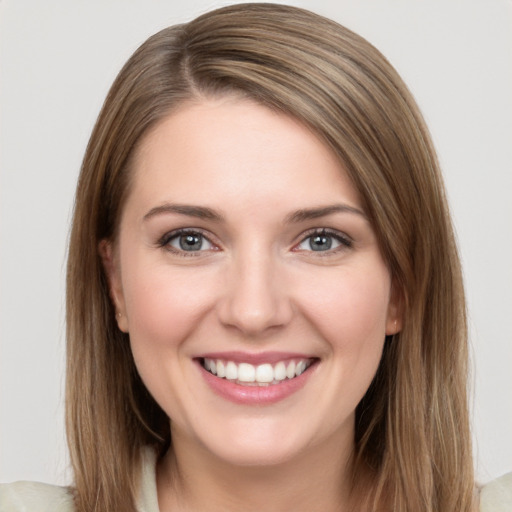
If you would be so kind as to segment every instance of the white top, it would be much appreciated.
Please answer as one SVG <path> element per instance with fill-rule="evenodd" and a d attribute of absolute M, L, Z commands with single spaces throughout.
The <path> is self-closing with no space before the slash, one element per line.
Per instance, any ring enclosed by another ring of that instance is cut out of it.
<path fill-rule="evenodd" d="M 68 488 L 36 482 L 21 481 L 8 484 L 0 484 L 0 512 L 74 512 L 73 500 Z M 143 452 L 140 494 L 137 504 L 137 512 L 159 512 L 156 484 L 155 470 L 156 466 L 156 454 L 152 449 L 148 448 Z"/>
<path fill-rule="evenodd" d="M 17 482 L 9 484 L 0 484 L 0 512 L 73 512 L 74 508 L 72 498 L 67 488 L 35 482 Z M 480 494 L 480 512 L 512 512 L 512 472 L 482 487 Z M 148 448 L 143 455 L 143 463 L 141 479 L 141 492 L 137 504 L 137 512 L 159 512 L 155 473 L 156 460 L 155 453 Z"/>

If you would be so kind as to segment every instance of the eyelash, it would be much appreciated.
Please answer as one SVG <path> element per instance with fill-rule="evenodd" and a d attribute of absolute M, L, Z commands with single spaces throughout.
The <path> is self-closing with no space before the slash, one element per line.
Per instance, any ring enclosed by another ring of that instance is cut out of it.
<path fill-rule="evenodd" d="M 316 236 L 321 237 L 328 237 L 337 241 L 340 245 L 332 249 L 330 248 L 324 251 L 314 251 L 312 248 L 309 252 L 316 253 L 316 255 L 322 257 L 331 255 L 353 247 L 353 240 L 346 235 L 338 231 L 325 228 L 314 228 L 301 235 L 301 240 L 294 248 L 295 251 L 301 251 L 297 247 Z"/>
<path fill-rule="evenodd" d="M 334 230 L 323 228 L 314 228 L 302 234 L 300 242 L 294 246 L 293 251 L 301 251 L 315 253 L 318 257 L 327 256 L 352 247 L 353 243 L 352 239 L 346 235 Z M 210 239 L 201 229 L 182 228 L 164 234 L 157 242 L 158 247 L 160 247 L 179 256 L 186 257 L 196 257 L 207 250 L 190 251 L 180 250 L 170 245 L 171 241 L 183 235 L 200 236 L 205 241 L 212 245 L 215 249 L 207 249 L 215 251 L 219 250 L 217 246 Z M 304 250 L 298 249 L 299 246 L 316 236 L 321 237 L 328 237 L 337 241 L 340 245 L 332 249 L 330 248 L 324 251 Z"/>
<path fill-rule="evenodd" d="M 171 246 L 169 242 L 179 237 L 185 235 L 197 236 L 198 234 L 204 240 L 211 244 L 216 249 L 210 249 L 214 251 L 218 250 L 217 246 L 210 239 L 201 229 L 195 228 L 194 229 L 188 228 L 182 228 L 164 234 L 157 242 L 158 247 L 160 247 L 176 255 L 184 257 L 196 257 L 200 255 L 200 253 L 205 252 L 205 250 L 195 251 L 190 251 L 180 250 Z"/>

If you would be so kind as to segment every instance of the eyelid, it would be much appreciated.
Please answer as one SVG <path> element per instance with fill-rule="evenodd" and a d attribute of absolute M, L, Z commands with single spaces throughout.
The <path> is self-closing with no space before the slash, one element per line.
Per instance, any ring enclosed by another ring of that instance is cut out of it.
<path fill-rule="evenodd" d="M 220 250 L 219 244 L 218 244 L 212 240 L 212 235 L 201 228 L 189 227 L 184 228 L 179 228 L 164 233 L 157 241 L 156 245 L 176 255 L 189 257 L 200 256 L 206 253 Z M 214 247 L 209 249 L 196 251 L 186 251 L 178 249 L 170 245 L 169 242 L 173 239 L 181 235 L 186 235 L 189 234 L 196 234 L 200 235 Z"/>
<path fill-rule="evenodd" d="M 156 246 L 180 256 L 200 256 L 213 251 L 220 251 L 220 246 L 215 240 L 211 233 L 201 228 L 193 227 L 188 227 L 184 228 L 178 228 L 164 233 L 157 241 Z M 315 252 L 317 256 L 332 254 L 342 250 L 351 248 L 353 244 L 352 238 L 345 233 L 335 229 L 329 228 L 311 228 L 301 234 L 299 239 L 292 248 L 292 251 Z M 199 234 L 210 243 L 213 247 L 209 249 L 196 251 L 187 251 L 181 250 L 169 245 L 170 241 L 179 236 L 189 234 Z M 339 242 L 340 246 L 323 251 L 304 250 L 297 248 L 309 238 L 316 235 L 330 236 Z"/>
<path fill-rule="evenodd" d="M 297 251 L 314 252 L 319 256 L 336 253 L 341 250 L 351 248 L 353 245 L 353 239 L 345 233 L 331 228 L 312 228 L 301 234 L 300 239 L 294 246 L 292 250 Z M 310 251 L 299 249 L 297 248 L 308 239 L 316 235 L 320 235 L 329 236 L 337 240 L 340 244 L 340 246 L 333 249 L 329 249 L 325 251 Z"/>

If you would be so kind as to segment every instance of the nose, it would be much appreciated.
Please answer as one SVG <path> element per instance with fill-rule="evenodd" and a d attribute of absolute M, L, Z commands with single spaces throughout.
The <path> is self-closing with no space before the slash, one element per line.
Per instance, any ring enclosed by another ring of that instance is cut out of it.
<path fill-rule="evenodd" d="M 292 304 L 282 266 L 269 254 L 262 251 L 252 250 L 250 255 L 244 256 L 240 255 L 231 262 L 225 281 L 226 285 L 218 305 L 218 315 L 222 324 L 236 329 L 246 336 L 255 337 L 263 335 L 271 330 L 284 327 L 290 322 L 293 314 Z"/>

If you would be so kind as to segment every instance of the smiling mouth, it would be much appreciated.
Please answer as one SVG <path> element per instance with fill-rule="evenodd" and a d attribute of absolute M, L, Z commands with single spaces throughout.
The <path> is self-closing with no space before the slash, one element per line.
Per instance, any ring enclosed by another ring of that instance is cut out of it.
<path fill-rule="evenodd" d="M 202 367 L 211 374 L 221 379 L 225 379 L 236 384 L 244 386 L 255 386 L 262 387 L 276 385 L 292 380 L 304 373 L 317 360 L 313 358 L 297 359 L 277 362 L 276 364 L 267 363 L 256 365 L 248 363 L 237 363 L 233 361 L 228 361 L 220 359 L 203 358 L 201 361 Z"/>

